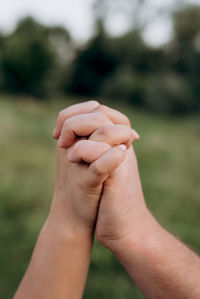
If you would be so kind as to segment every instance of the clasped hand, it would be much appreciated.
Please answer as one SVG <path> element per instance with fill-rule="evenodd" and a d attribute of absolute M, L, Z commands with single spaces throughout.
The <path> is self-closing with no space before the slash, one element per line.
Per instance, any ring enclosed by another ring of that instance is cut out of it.
<path fill-rule="evenodd" d="M 132 145 L 133 141 L 138 139 L 139 137 L 135 130 L 131 129 L 129 120 L 126 116 L 115 110 L 102 105 L 95 101 L 91 101 L 85 103 L 74 105 L 60 112 L 57 121 L 53 136 L 58 139 L 57 158 L 57 170 L 55 191 L 52 209 L 53 213 L 59 213 L 61 220 L 68 231 L 76 236 L 91 235 L 95 229 L 97 237 L 101 244 L 113 251 L 119 250 L 119 244 L 130 234 L 137 233 L 138 222 L 148 214 L 143 197 L 136 160 Z"/>

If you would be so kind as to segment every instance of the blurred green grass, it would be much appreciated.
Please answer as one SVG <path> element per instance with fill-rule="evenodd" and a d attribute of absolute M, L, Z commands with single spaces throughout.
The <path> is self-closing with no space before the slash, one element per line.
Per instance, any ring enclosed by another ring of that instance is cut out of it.
<path fill-rule="evenodd" d="M 55 141 L 50 136 L 59 110 L 75 102 L 71 99 L 60 99 L 48 102 L 37 102 L 32 99 L 22 98 L 11 98 L 0 96 L 0 221 L 0 263 L 1 267 L 0 276 L 0 298 L 7 299 L 11 298 L 27 266 L 36 238 L 47 215 L 53 193 L 55 164 Z M 116 103 L 111 105 L 130 116 L 133 125 L 141 135 L 141 139 L 134 146 L 137 154 L 144 191 L 148 206 L 161 224 L 180 238 L 195 250 L 200 253 L 200 236 L 199 232 L 200 220 L 200 186 L 199 182 L 200 174 L 200 150 L 200 120 L 196 118 L 183 118 L 179 119 L 149 114 L 146 112 L 138 111 L 128 106 L 120 106 Z M 108 298 L 122 299 L 129 298 L 139 299 L 144 297 L 134 285 L 114 256 L 96 242 L 92 258 L 91 265 L 84 297 L 93 299 Z"/>

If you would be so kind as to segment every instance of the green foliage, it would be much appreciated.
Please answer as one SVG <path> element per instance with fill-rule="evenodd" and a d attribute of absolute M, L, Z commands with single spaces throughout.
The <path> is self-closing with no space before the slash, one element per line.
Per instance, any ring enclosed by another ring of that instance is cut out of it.
<path fill-rule="evenodd" d="M 139 32 L 133 31 L 123 36 L 112 40 L 113 47 L 113 51 L 118 61 L 118 67 L 116 71 L 105 81 L 101 90 L 101 94 L 105 97 L 121 101 L 125 101 L 141 107 L 145 105 L 146 94 L 147 90 L 148 76 L 152 76 L 153 73 L 157 72 L 158 68 L 161 71 L 163 67 L 162 64 L 163 56 L 163 52 L 160 50 L 155 50 L 147 47 L 142 40 Z"/>
<path fill-rule="evenodd" d="M 192 6 L 187 6 L 187 7 L 177 11 L 174 14 L 174 19 L 173 17 L 174 24 L 175 36 L 178 42 L 184 47 L 185 45 L 192 46 L 194 41 L 194 37 L 195 37 L 199 34 L 200 26 L 200 17 L 199 19 L 200 13 L 200 7 L 195 5 L 190 5 Z"/>
<path fill-rule="evenodd" d="M 141 74 L 134 73 L 128 68 L 124 66 L 124 68 L 119 68 L 119 70 L 112 75 L 109 79 L 105 81 L 102 87 L 101 92 L 101 93 L 104 98 L 115 99 L 115 101 L 121 102 L 125 100 L 126 101 L 138 106 L 143 106 L 145 97 L 146 89 L 144 81 L 146 79 L 142 77 Z"/>
<path fill-rule="evenodd" d="M 27 267 L 36 238 L 47 216 L 52 197 L 55 173 L 55 157 L 56 153 L 55 142 L 51 136 L 57 113 L 61 109 L 76 102 L 70 99 L 45 102 L 35 102 L 26 98 L 19 100 L 0 97 L 0 104 L 0 175 L 1 179 L 0 184 L 0 238 L 1 242 L 0 251 L 0 298 L 8 299 L 12 297 Z M 199 218 L 200 211 L 199 198 L 200 190 L 199 179 L 200 175 L 199 160 L 200 134 L 200 123 L 198 118 L 177 119 L 170 117 L 161 118 L 157 115 L 152 115 L 138 111 L 130 105 L 116 103 L 111 105 L 125 113 L 131 119 L 132 123 L 141 136 L 141 140 L 134 145 L 138 158 L 145 196 L 149 207 L 161 224 L 174 233 L 190 246 L 200 252 Z M 95 242 L 88 280 L 84 298 L 92 299 L 109 298 L 122 299 L 131 298 L 140 299 L 144 297 L 130 279 L 116 259 L 110 252 Z"/>
<path fill-rule="evenodd" d="M 55 71 L 58 66 L 59 51 L 61 46 L 63 46 L 70 41 L 70 37 L 67 31 L 61 27 L 52 27 L 48 28 L 38 23 L 31 18 L 26 18 L 21 21 L 14 32 L 8 36 L 3 37 L 0 41 L 1 66 L 4 90 L 15 93 L 20 93 L 41 96 L 47 94 L 48 89 L 55 78 L 52 79 L 52 72 L 55 76 Z"/>
<path fill-rule="evenodd" d="M 145 89 L 146 93 L 146 100 L 145 104 L 150 110 L 154 110 L 160 112 L 166 113 L 167 112 L 173 114 L 185 114 L 193 109 L 191 102 L 191 91 L 188 86 L 187 82 L 182 75 L 175 72 L 168 72 L 164 71 L 166 72 L 156 74 L 147 79 L 148 84 Z"/>
<path fill-rule="evenodd" d="M 116 58 L 112 54 L 110 47 L 110 41 L 106 35 L 105 31 L 101 22 L 100 22 L 97 29 L 98 31 L 96 36 L 89 43 L 85 48 L 79 51 L 74 63 L 72 74 L 69 86 L 66 88 L 71 92 L 81 95 L 87 95 L 94 96 L 99 94 L 101 87 L 103 83 L 109 76 L 114 70 L 117 66 L 117 62 Z"/>
<path fill-rule="evenodd" d="M 175 13 L 173 18 L 174 24 L 174 43 L 172 44 L 172 48 L 171 59 L 173 54 L 175 59 L 172 59 L 174 62 L 173 66 L 176 71 L 184 76 L 185 84 L 187 85 L 190 92 L 190 103 L 189 110 L 200 111 L 200 78 L 199 74 L 200 68 L 200 6 L 191 6 L 186 8 Z"/>
<path fill-rule="evenodd" d="M 15 31 L 12 35 L 5 38 L 2 51 L 2 70 L 4 81 L 4 88 L 9 91 L 30 94 L 43 95 L 45 91 L 45 81 L 47 76 L 53 65 L 54 59 L 54 55 L 49 46 L 48 40 L 45 32 L 45 28 L 37 23 L 32 18 L 27 18 L 19 23 Z"/>
<path fill-rule="evenodd" d="M 136 105 L 159 112 L 177 114 L 183 114 L 200 111 L 200 78 L 199 74 L 200 68 L 200 6 L 189 6 L 180 9 L 172 15 L 174 27 L 174 36 L 172 41 L 168 44 L 159 49 L 153 49 L 143 42 L 141 29 L 136 29 L 132 30 L 123 36 L 116 38 L 106 36 L 105 32 L 100 28 L 96 37 L 84 48 L 78 53 L 75 61 L 70 92 L 87 95 L 103 97 L 107 97 L 114 100 L 130 102 Z"/>
<path fill-rule="evenodd" d="M 170 15 L 174 30 L 171 40 L 165 45 L 159 48 L 152 48 L 143 41 L 143 27 L 141 22 L 141 9 L 146 6 L 146 1 L 125 2 L 94 1 L 94 10 L 97 20 L 95 35 L 84 45 L 78 46 L 71 40 L 69 32 L 60 26 L 48 27 L 40 24 L 31 18 L 27 18 L 21 21 L 13 33 L 8 35 L 0 34 L 0 89 L 7 92 L 18 93 L 41 96 L 60 93 L 106 98 L 114 101 L 130 103 L 134 105 L 160 113 L 180 114 L 200 113 L 200 6 L 189 5 L 181 6 Z M 134 13 L 133 27 L 124 35 L 117 37 L 109 36 L 105 29 L 105 21 L 114 14 L 115 9 L 121 8 L 124 14 L 128 7 L 127 16 Z"/>

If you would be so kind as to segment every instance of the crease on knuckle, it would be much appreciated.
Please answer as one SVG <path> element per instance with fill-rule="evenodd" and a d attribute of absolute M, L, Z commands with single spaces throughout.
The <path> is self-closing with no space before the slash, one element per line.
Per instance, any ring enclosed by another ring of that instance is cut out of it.
<path fill-rule="evenodd" d="M 110 133 L 109 128 L 108 126 L 103 126 L 99 128 L 96 133 L 97 135 L 102 136 L 106 138 L 109 138 L 110 137 Z"/>
<path fill-rule="evenodd" d="M 93 117 L 94 121 L 101 124 L 105 123 L 107 119 L 104 113 L 100 112 L 95 112 L 93 115 Z"/>

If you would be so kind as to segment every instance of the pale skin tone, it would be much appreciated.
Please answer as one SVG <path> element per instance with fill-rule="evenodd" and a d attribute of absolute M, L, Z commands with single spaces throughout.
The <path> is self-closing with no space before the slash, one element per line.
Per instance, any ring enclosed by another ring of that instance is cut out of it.
<path fill-rule="evenodd" d="M 82 298 L 92 247 L 94 230 L 99 242 L 113 252 L 141 290 L 146 298 L 195 299 L 200 298 L 200 258 L 183 244 L 161 227 L 151 214 L 145 204 L 136 159 L 131 142 L 139 138 L 137 133 L 130 128 L 130 124 L 127 118 L 119 112 L 100 105 L 95 100 L 70 107 L 64 110 L 59 114 L 54 133 L 54 138 L 58 139 L 57 160 L 57 171 L 54 197 L 49 216 L 40 234 L 28 269 L 14 299 L 33 298 L 59 298 Z"/>

